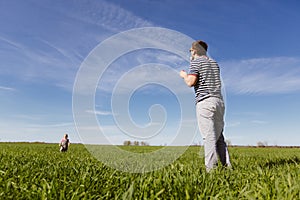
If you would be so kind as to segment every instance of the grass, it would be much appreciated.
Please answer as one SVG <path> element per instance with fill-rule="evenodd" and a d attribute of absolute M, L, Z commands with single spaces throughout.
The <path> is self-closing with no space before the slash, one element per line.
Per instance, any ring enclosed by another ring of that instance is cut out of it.
<path fill-rule="evenodd" d="M 229 148 L 233 169 L 224 169 L 220 167 L 210 173 L 205 173 L 204 161 L 201 155 L 202 147 L 191 147 L 176 161 L 162 169 L 146 173 L 128 173 L 119 171 L 109 167 L 100 162 L 91 155 L 83 145 L 75 144 L 71 145 L 69 152 L 65 153 L 59 153 L 57 144 L 33 144 L 11 143 L 0 143 L 0 199 L 300 199 L 300 148 L 257 148 L 235 147 Z M 154 151 L 160 147 L 121 147 L 127 151 L 140 152 L 149 152 Z M 120 159 L 116 154 L 115 160 Z"/>

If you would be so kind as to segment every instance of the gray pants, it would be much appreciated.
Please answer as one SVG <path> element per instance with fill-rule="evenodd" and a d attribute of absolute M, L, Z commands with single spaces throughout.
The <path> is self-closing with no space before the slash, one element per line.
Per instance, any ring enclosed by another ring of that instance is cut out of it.
<path fill-rule="evenodd" d="M 224 140 L 223 132 L 224 124 L 224 116 L 225 108 L 224 103 L 222 99 L 213 97 L 210 97 L 196 104 L 196 108 L 198 124 L 200 132 L 203 138 L 204 142 L 205 162 L 206 170 L 209 171 L 214 168 L 217 164 L 219 158 L 223 166 L 231 166 L 227 146 Z"/>

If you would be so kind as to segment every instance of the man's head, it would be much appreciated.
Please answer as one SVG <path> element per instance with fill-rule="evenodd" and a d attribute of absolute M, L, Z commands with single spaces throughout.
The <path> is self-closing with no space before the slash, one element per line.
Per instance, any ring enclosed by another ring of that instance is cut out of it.
<path fill-rule="evenodd" d="M 193 41 L 190 51 L 192 52 L 193 50 L 194 54 L 200 55 L 199 56 L 203 55 L 207 55 L 206 54 L 208 47 L 208 45 L 203 41 L 199 40 L 194 42 Z"/>

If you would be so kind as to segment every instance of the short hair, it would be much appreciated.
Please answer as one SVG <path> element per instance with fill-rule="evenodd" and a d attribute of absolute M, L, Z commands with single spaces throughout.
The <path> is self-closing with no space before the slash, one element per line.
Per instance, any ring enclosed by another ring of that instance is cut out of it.
<path fill-rule="evenodd" d="M 208 47 L 207 43 L 201 40 L 197 40 L 199 41 L 196 41 L 192 43 L 192 49 L 195 50 L 198 55 L 206 55 L 207 49 L 208 51 Z"/>
<path fill-rule="evenodd" d="M 199 40 L 198 42 L 200 46 L 201 45 L 205 50 L 206 52 L 208 48 L 208 47 L 207 43 L 203 41 Z"/>

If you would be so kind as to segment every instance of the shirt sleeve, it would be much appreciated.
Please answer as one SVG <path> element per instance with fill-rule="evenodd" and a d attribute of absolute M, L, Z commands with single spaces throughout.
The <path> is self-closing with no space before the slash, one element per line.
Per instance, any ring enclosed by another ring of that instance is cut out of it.
<path fill-rule="evenodd" d="M 191 61 L 188 74 L 191 75 L 193 75 L 197 76 L 199 74 L 199 70 L 198 63 L 194 61 Z"/>

